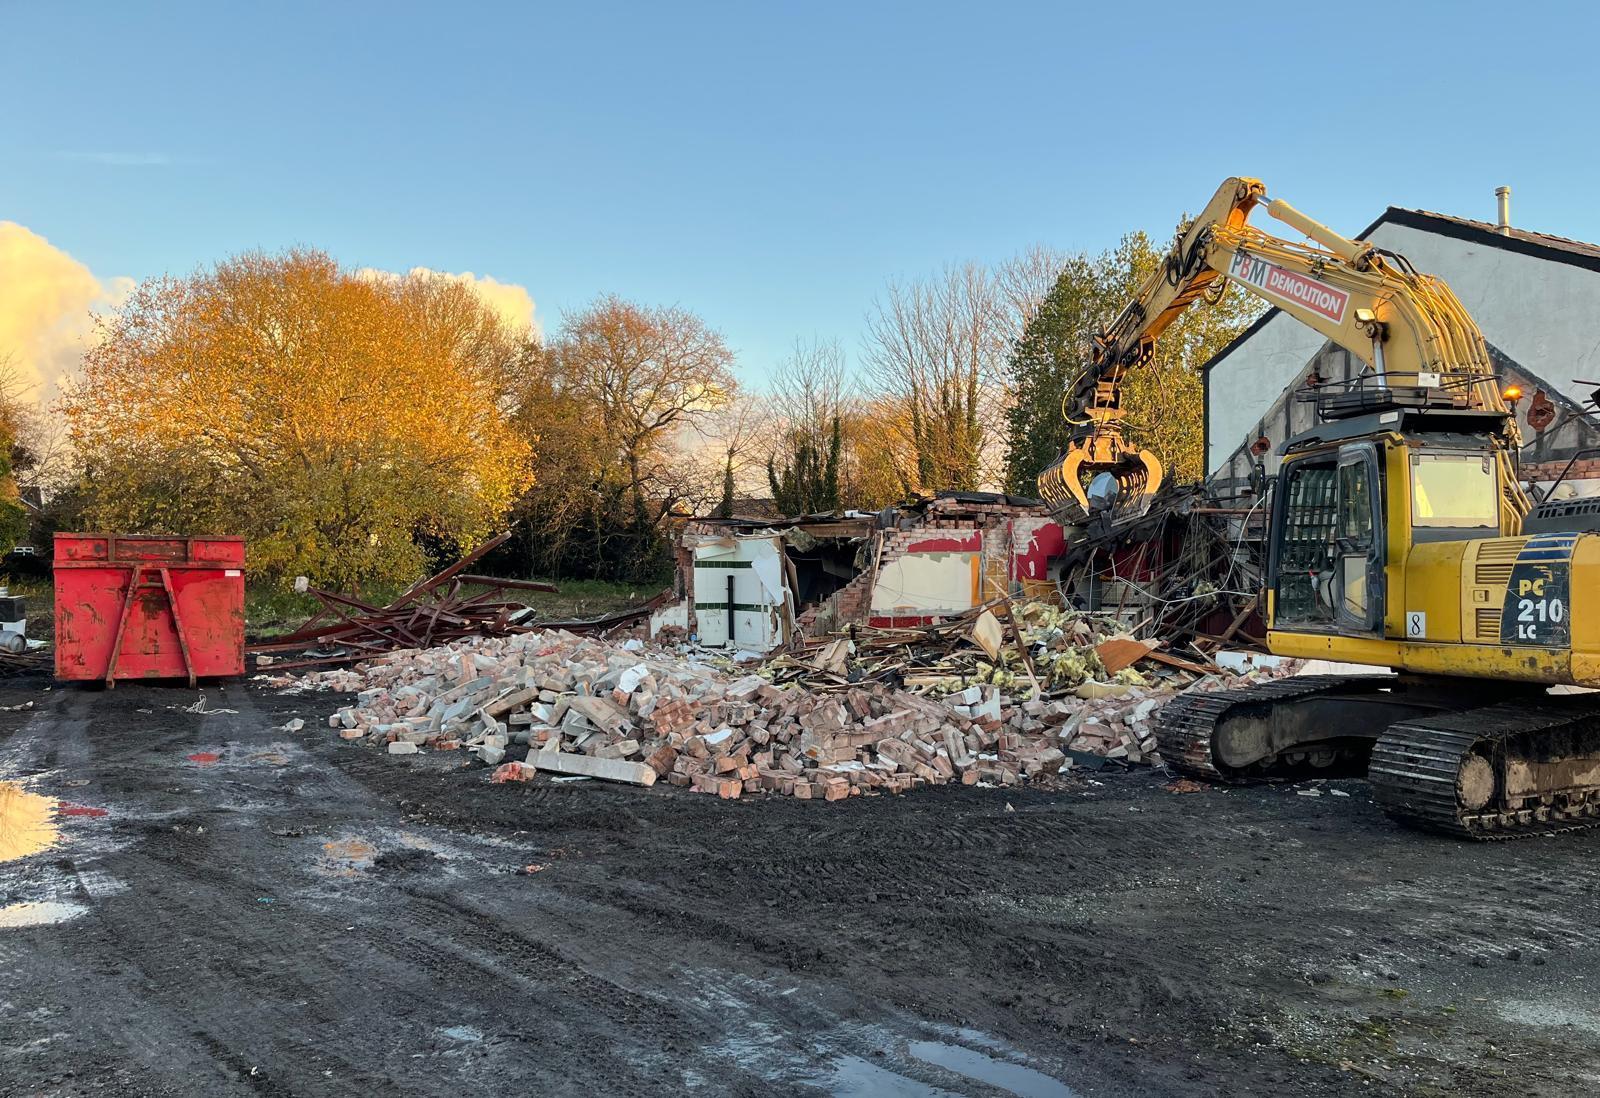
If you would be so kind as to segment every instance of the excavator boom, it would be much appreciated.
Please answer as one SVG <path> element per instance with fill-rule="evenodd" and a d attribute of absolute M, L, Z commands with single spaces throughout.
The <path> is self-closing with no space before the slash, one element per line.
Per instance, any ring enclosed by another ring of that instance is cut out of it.
<path fill-rule="evenodd" d="M 1239 176 L 1225 181 L 1198 217 L 1182 231 L 1162 264 L 1093 344 L 1089 362 L 1063 398 L 1063 414 L 1075 429 L 1067 449 L 1038 477 L 1042 495 L 1057 506 L 1075 504 L 1086 513 L 1094 509 L 1085 485 L 1106 472 L 1116 480 L 1118 506 L 1136 505 L 1159 487 L 1163 468 L 1158 456 L 1133 447 L 1123 435 L 1122 381 L 1128 371 L 1149 363 L 1161 335 L 1193 303 L 1230 283 L 1308 325 L 1368 364 L 1367 394 L 1401 387 L 1435 403 L 1507 413 L 1481 333 L 1447 285 L 1413 270 L 1403 258 L 1364 242 L 1349 240 L 1279 199 L 1269 199 L 1262 181 Z M 1505 414 L 1503 429 L 1509 444 L 1500 450 L 1503 520 L 1515 531 L 1531 506 L 1515 475 L 1516 420 Z M 1309 237 L 1310 243 L 1290 242 L 1249 225 L 1250 212 L 1263 203 L 1269 215 Z"/>

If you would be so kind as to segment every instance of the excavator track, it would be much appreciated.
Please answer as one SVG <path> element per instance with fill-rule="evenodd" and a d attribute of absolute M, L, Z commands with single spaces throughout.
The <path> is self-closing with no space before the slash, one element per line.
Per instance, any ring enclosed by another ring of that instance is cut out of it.
<path fill-rule="evenodd" d="M 1286 678 L 1242 688 L 1182 695 L 1160 710 L 1155 732 L 1163 761 L 1181 773 L 1207 781 L 1237 783 L 1305 776 L 1305 768 L 1279 764 L 1245 770 L 1230 767 L 1213 753 L 1215 735 L 1224 721 L 1237 717 L 1263 714 L 1278 706 L 1325 696 L 1377 693 L 1389 683 L 1381 676 L 1305 676 Z"/>
<path fill-rule="evenodd" d="M 1388 815 L 1408 825 L 1474 840 L 1507 839 L 1600 825 L 1600 695 L 1576 695 L 1507 703 L 1403 721 L 1391 726 L 1374 747 L 1368 774 L 1376 800 Z"/>

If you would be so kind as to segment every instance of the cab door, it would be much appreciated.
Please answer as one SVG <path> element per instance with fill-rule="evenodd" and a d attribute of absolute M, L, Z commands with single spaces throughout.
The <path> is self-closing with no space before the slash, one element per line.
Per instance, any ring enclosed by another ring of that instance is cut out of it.
<path fill-rule="evenodd" d="M 1337 515 L 1335 524 L 1333 549 L 1337 603 L 1335 617 L 1341 632 L 1380 634 L 1384 615 L 1385 584 L 1383 486 L 1379 449 L 1373 442 L 1345 444 L 1338 452 L 1336 483 Z"/>

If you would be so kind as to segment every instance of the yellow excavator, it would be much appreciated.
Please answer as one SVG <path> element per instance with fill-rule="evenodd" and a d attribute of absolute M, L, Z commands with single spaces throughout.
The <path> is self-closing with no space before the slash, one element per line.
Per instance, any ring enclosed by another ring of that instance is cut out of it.
<path fill-rule="evenodd" d="M 1551 687 L 1600 687 L 1600 499 L 1554 499 L 1534 506 L 1518 477 L 1519 433 L 1475 322 L 1444 282 L 1415 271 L 1401 255 L 1346 238 L 1268 195 L 1259 179 L 1230 178 L 1095 348 L 1094 360 L 1074 390 L 1088 395 L 1092 426 L 1041 478 L 1056 501 L 1093 505 L 1082 481 L 1101 478 L 1101 499 L 1149 494 L 1159 483 L 1159 463 L 1121 440 L 1118 383 L 1126 371 L 1148 360 L 1159 332 L 1222 278 L 1324 334 L 1366 365 L 1360 376 L 1296 394 L 1315 403 L 1318 425 L 1286 441 L 1272 491 L 1263 605 L 1273 654 L 1390 668 L 1396 673 L 1292 677 L 1242 689 L 1185 695 L 1164 707 L 1156 728 L 1163 758 L 1183 773 L 1213 781 L 1241 782 L 1344 772 L 1363 765 L 1381 807 L 1403 822 L 1468 838 L 1499 838 L 1600 824 L 1600 693 L 1551 693 Z M 1283 241 L 1247 224 L 1252 208 L 1259 204 L 1310 242 Z"/>

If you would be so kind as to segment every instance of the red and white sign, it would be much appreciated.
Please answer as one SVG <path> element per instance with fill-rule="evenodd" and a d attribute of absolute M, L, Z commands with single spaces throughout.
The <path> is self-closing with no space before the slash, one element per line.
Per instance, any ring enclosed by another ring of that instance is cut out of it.
<path fill-rule="evenodd" d="M 1268 296 L 1320 315 L 1336 323 L 1343 322 L 1350 295 L 1324 283 L 1289 270 L 1241 250 L 1235 254 L 1229 269 L 1230 277 L 1247 282 Z"/>

